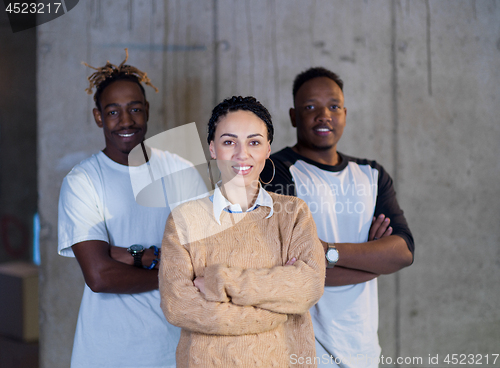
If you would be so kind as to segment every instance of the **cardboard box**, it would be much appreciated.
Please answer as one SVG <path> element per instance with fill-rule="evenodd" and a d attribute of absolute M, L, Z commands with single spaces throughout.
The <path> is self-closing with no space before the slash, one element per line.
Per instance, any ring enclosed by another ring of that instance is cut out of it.
<path fill-rule="evenodd" d="M 0 368 L 39 368 L 39 346 L 37 342 L 31 343 L 19 341 L 3 337 L 0 337 Z"/>
<path fill-rule="evenodd" d="M 28 342 L 38 341 L 39 335 L 38 304 L 38 266 L 27 262 L 10 262 L 0 264 L 0 335 Z"/>

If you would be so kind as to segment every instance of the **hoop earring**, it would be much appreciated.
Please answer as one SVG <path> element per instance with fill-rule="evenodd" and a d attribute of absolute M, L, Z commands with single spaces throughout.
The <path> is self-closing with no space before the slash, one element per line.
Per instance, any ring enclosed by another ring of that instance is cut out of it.
<path fill-rule="evenodd" d="M 267 182 L 263 182 L 261 178 L 260 177 L 259 175 L 259 179 L 263 185 L 265 185 L 270 184 L 273 180 L 275 176 L 275 166 L 273 160 L 269 158 L 270 162 L 271 161 L 273 168 L 273 174 L 271 180 L 270 180 Z"/>

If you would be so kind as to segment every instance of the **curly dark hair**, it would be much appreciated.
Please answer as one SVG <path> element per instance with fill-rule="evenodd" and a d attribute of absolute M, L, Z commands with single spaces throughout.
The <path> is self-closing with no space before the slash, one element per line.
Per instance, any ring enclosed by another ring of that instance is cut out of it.
<path fill-rule="evenodd" d="M 295 99 L 297 93 L 301 86 L 308 81 L 315 78 L 322 77 L 326 77 L 332 80 L 340 87 L 341 91 L 343 91 L 343 81 L 338 75 L 327 69 L 322 67 L 314 67 L 309 69 L 298 74 L 295 79 L 293 85 L 293 98 Z"/>
<path fill-rule="evenodd" d="M 126 56 L 124 61 L 120 65 L 116 66 L 108 61 L 103 67 L 93 67 L 83 61 L 82 64 L 97 71 L 88 77 L 89 87 L 85 90 L 89 95 L 92 94 L 92 90 L 95 86 L 96 91 L 94 95 L 94 100 L 99 111 L 102 111 L 100 103 L 100 98 L 105 88 L 115 81 L 121 80 L 125 80 L 137 83 L 139 86 L 145 98 L 146 98 L 145 90 L 141 83 L 143 82 L 153 88 L 157 93 L 158 90 L 151 82 L 150 78 L 145 73 L 133 66 L 127 65 L 125 63 L 128 59 L 128 49 L 125 47 Z"/>
<path fill-rule="evenodd" d="M 241 110 L 248 111 L 253 113 L 264 122 L 267 128 L 267 138 L 270 143 L 272 143 L 273 139 L 274 130 L 270 113 L 255 97 L 249 96 L 245 97 L 239 96 L 235 96 L 226 99 L 217 105 L 212 111 L 212 115 L 208 124 L 208 133 L 207 140 L 209 144 L 214 140 L 215 131 L 218 123 L 222 117 L 226 116 L 228 112 L 233 112 Z"/>

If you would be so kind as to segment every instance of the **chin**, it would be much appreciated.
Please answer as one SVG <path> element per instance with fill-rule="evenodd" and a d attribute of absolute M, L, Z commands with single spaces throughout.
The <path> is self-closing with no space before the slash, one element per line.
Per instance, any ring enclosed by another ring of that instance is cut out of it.
<path fill-rule="evenodd" d="M 257 187 L 258 183 L 258 179 L 252 178 L 248 178 L 239 176 L 235 176 L 225 183 L 229 183 L 233 186 L 243 188 L 253 187 Z"/>
<path fill-rule="evenodd" d="M 320 151 L 327 151 L 332 149 L 336 146 L 335 145 L 331 144 L 324 145 L 318 146 L 320 145 L 314 145 L 314 144 L 310 146 L 315 150 Z"/>

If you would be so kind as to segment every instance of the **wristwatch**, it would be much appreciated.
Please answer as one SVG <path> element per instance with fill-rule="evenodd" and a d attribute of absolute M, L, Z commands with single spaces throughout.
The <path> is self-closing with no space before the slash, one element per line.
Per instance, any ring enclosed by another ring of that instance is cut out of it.
<path fill-rule="evenodd" d="M 138 244 L 134 244 L 127 248 L 127 250 L 134 258 L 134 266 L 142 268 L 143 267 L 142 262 L 142 258 L 144 250 L 143 246 Z"/>
<path fill-rule="evenodd" d="M 337 249 L 334 244 L 335 243 L 328 243 L 328 248 L 325 255 L 327 262 L 327 268 L 333 268 L 338 261 L 339 259 L 339 253 Z"/>

